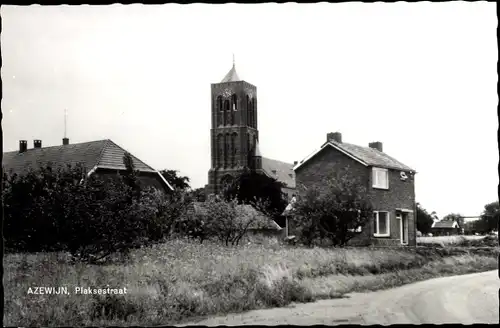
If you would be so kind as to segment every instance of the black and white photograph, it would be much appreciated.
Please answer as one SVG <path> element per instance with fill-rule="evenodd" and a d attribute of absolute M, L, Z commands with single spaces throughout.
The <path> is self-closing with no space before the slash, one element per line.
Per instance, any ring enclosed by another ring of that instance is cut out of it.
<path fill-rule="evenodd" d="M 499 240 L 498 47 L 496 2 L 385 2 L 209 4 L 1 5 L 2 167 L 4 326 L 169 326 L 468 324 L 498 324 L 500 315 Z"/>

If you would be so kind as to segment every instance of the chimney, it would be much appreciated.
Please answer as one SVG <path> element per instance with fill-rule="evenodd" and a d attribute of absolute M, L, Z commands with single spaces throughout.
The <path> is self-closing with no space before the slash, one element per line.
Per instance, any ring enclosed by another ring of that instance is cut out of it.
<path fill-rule="evenodd" d="M 328 133 L 327 136 L 327 142 L 332 141 L 332 140 L 338 143 L 342 143 L 342 134 L 340 132 L 337 132 L 333 133 Z"/>
<path fill-rule="evenodd" d="M 35 139 L 34 142 L 34 147 L 35 149 L 40 148 L 42 148 L 42 141 L 37 139 Z"/>
<path fill-rule="evenodd" d="M 27 140 L 20 140 L 19 143 L 19 153 L 22 153 L 27 151 Z"/>
<path fill-rule="evenodd" d="M 293 165 L 296 166 L 298 163 L 298 161 L 294 161 Z"/>
<path fill-rule="evenodd" d="M 63 141 L 63 145 L 68 145 L 69 143 L 69 138 L 66 138 L 66 137 L 62 139 Z"/>
<path fill-rule="evenodd" d="M 383 152 L 383 147 L 381 142 L 371 142 L 370 144 L 369 142 L 369 147 L 377 150 L 381 152 Z"/>

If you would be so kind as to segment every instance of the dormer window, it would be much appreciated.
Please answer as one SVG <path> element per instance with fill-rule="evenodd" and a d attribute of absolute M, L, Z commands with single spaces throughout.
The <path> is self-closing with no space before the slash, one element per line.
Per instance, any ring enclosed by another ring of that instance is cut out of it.
<path fill-rule="evenodd" d="M 372 170 L 372 184 L 373 188 L 382 189 L 389 189 L 388 169 L 378 168 L 374 167 Z"/>

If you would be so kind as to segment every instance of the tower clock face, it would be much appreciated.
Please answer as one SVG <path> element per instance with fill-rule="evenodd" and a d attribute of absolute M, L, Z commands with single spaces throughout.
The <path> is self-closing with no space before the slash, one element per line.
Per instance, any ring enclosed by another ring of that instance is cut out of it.
<path fill-rule="evenodd" d="M 225 98 L 229 98 L 231 96 L 232 92 L 230 89 L 226 89 L 223 91 L 223 95 Z"/>

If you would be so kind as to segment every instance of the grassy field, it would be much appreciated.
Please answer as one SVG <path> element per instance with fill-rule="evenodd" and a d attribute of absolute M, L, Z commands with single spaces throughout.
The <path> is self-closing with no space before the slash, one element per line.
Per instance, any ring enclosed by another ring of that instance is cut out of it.
<path fill-rule="evenodd" d="M 413 249 L 383 249 L 361 248 L 333 249 L 280 247 L 266 248 L 254 245 L 247 245 L 234 248 L 208 243 L 202 245 L 184 240 L 173 240 L 161 245 L 136 250 L 127 258 L 116 257 L 110 264 L 102 265 L 70 264 L 66 255 L 55 253 L 43 253 L 26 255 L 9 254 L 4 257 L 5 275 L 4 279 L 5 293 L 4 324 L 10 326 L 71 326 L 148 325 L 173 324 L 209 315 L 237 312 L 260 308 L 284 306 L 292 302 L 308 302 L 316 299 L 340 297 L 347 292 L 382 289 L 439 276 L 477 272 L 497 269 L 498 247 L 477 255 L 471 250 L 449 248 L 437 250 L 431 248 Z M 112 288 L 127 288 L 127 295 L 39 295 L 27 294 L 28 288 L 37 286 L 54 287 L 68 287 L 71 294 L 76 286 L 96 288 L 108 286 Z"/>
<path fill-rule="evenodd" d="M 461 243 L 464 239 L 467 240 L 480 240 L 486 237 L 487 236 L 479 236 L 471 235 L 461 236 L 455 235 L 457 236 L 444 236 L 422 237 L 417 237 L 417 243 L 420 244 L 438 243 L 451 244 L 457 244 Z"/>
<path fill-rule="evenodd" d="M 498 236 L 487 236 L 457 235 L 455 236 L 444 236 L 422 237 L 417 237 L 417 244 L 422 246 L 431 245 L 446 247 L 449 246 L 454 246 L 477 247 L 484 246 L 493 247 L 498 246 Z"/>

